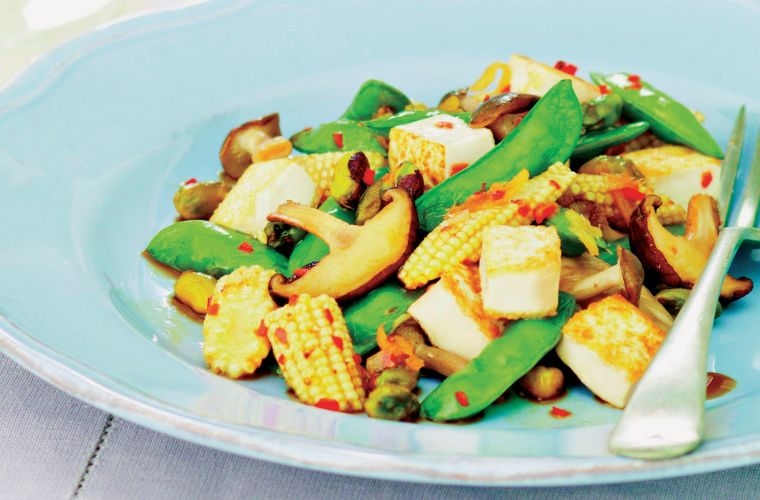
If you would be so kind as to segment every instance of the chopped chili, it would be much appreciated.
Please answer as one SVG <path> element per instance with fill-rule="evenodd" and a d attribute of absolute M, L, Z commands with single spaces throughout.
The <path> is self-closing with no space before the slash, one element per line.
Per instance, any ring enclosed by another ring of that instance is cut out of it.
<path fill-rule="evenodd" d="M 191 185 L 197 183 L 197 179 L 193 177 L 186 180 L 183 184 L 186 185 Z"/>
<path fill-rule="evenodd" d="M 257 335 L 261 337 L 266 337 L 267 335 L 267 328 L 265 323 L 263 319 L 262 319 L 256 332 Z"/>
<path fill-rule="evenodd" d="M 630 84 L 630 87 L 637 90 L 642 88 L 641 79 L 640 75 L 632 74 L 627 77 L 627 78 Z"/>
<path fill-rule="evenodd" d="M 511 86 L 512 85 L 508 84 L 506 85 L 500 89 L 501 94 L 502 93 L 506 93 L 511 91 Z"/>
<path fill-rule="evenodd" d="M 623 187 L 623 188 L 612 190 L 618 193 L 624 198 L 628 200 L 635 201 L 640 201 L 645 198 L 645 194 L 635 188 L 631 187 Z"/>
<path fill-rule="evenodd" d="M 286 332 L 283 328 L 279 327 L 274 331 L 275 335 L 280 342 L 280 343 L 284 344 L 288 344 L 287 332 Z"/>
<path fill-rule="evenodd" d="M 599 85 L 599 90 L 600 94 L 605 95 L 610 93 L 610 87 L 604 84 L 600 84 L 602 85 Z"/>
<path fill-rule="evenodd" d="M 290 295 L 288 299 L 288 305 L 294 305 L 297 303 L 298 299 L 298 295 L 294 294 L 292 295 Z"/>
<path fill-rule="evenodd" d="M 455 163 L 450 166 L 450 175 L 453 175 L 461 171 L 466 168 L 469 164 L 466 162 L 457 162 L 459 163 Z"/>
<path fill-rule="evenodd" d="M 284 354 L 280 354 L 277 359 L 278 364 L 280 365 L 284 365 L 286 360 Z"/>
<path fill-rule="evenodd" d="M 219 310 L 219 303 L 213 302 L 212 302 L 208 305 L 207 310 L 207 315 L 214 316 L 218 314 Z"/>
<path fill-rule="evenodd" d="M 468 406 L 469 404 L 469 400 L 467 394 L 463 391 L 456 391 L 455 394 L 455 399 L 456 397 L 458 403 L 462 406 Z"/>
<path fill-rule="evenodd" d="M 370 168 L 366 168 L 364 172 L 362 179 L 363 183 L 368 186 L 373 184 L 375 175 L 375 171 Z"/>
<path fill-rule="evenodd" d="M 324 315 L 328 322 L 332 324 L 334 320 L 334 318 L 330 310 L 328 309 L 324 309 Z"/>
<path fill-rule="evenodd" d="M 301 267 L 296 269 L 293 271 L 293 276 L 297 278 L 299 278 L 306 274 L 309 270 L 311 268 L 305 267 Z"/>
<path fill-rule="evenodd" d="M 554 68 L 570 75 L 574 76 L 579 68 L 573 64 L 560 60 L 555 63 Z"/>
<path fill-rule="evenodd" d="M 245 253 L 252 253 L 254 250 L 252 246 L 249 242 L 243 241 L 237 248 L 237 249 Z"/>
<path fill-rule="evenodd" d="M 713 180 L 713 176 L 711 172 L 710 171 L 706 171 L 702 173 L 701 178 L 701 186 L 704 190 L 705 189 L 711 184 Z"/>
<path fill-rule="evenodd" d="M 560 408 L 556 406 L 552 406 L 551 410 L 550 412 L 551 416 L 559 418 L 565 418 L 571 416 L 572 414 L 570 411 Z"/>
<path fill-rule="evenodd" d="M 344 144 L 343 137 L 343 133 L 341 132 L 333 132 L 332 137 L 333 141 L 338 148 L 342 149 Z"/>
<path fill-rule="evenodd" d="M 340 411 L 340 407 L 338 402 L 336 400 L 328 398 L 322 398 L 316 402 L 315 406 L 319 408 L 328 410 L 333 411 Z"/>
<path fill-rule="evenodd" d="M 335 345 L 339 350 L 343 350 L 344 344 L 343 340 L 341 337 L 337 336 L 332 336 L 332 340 Z"/>
<path fill-rule="evenodd" d="M 435 123 L 435 126 L 439 128 L 448 129 L 453 129 L 455 125 L 451 122 L 447 121 L 440 121 Z"/>
<path fill-rule="evenodd" d="M 533 213 L 536 224 L 541 224 L 547 219 L 555 215 L 558 209 L 558 204 L 551 202 L 553 203 L 540 203 L 534 208 Z"/>

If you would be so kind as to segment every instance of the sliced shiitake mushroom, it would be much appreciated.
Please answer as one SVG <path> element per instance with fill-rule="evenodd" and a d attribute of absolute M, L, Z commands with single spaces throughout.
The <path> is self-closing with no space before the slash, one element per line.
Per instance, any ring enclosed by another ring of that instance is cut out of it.
<path fill-rule="evenodd" d="M 640 259 L 645 268 L 667 286 L 676 287 L 692 288 L 702 273 L 712 250 L 717 240 L 720 227 L 720 220 L 716 201 L 713 197 L 703 194 L 696 194 L 691 197 L 688 204 L 684 234 L 679 236 L 672 233 L 662 225 L 656 216 L 655 210 L 663 203 L 657 195 L 649 195 L 636 206 L 629 220 L 629 235 L 631 248 Z M 747 277 L 735 278 L 729 275 L 725 279 L 722 286 L 720 297 L 723 302 L 730 302 L 738 299 L 749 293 L 753 287 L 753 281 Z"/>
<path fill-rule="evenodd" d="M 492 132 L 495 140 L 499 142 L 514 129 L 540 98 L 534 95 L 508 92 L 492 96 L 477 107 L 472 113 L 470 126 L 474 128 L 488 127 Z"/>
<path fill-rule="evenodd" d="M 239 178 L 252 162 L 252 156 L 263 143 L 281 135 L 278 113 L 273 113 L 245 123 L 230 131 L 223 142 L 219 155 L 222 166 L 226 174 L 235 179 Z"/>
<path fill-rule="evenodd" d="M 283 298 L 303 293 L 314 296 L 326 294 L 338 300 L 345 300 L 362 295 L 380 284 L 398 269 L 411 252 L 416 241 L 418 222 L 414 204 L 408 192 L 397 187 L 384 192 L 382 196 L 388 203 L 373 217 L 362 226 L 349 224 L 314 208 L 288 201 L 267 218 L 274 222 L 278 221 L 302 228 L 314 234 L 327 243 L 331 251 L 304 274 L 298 277 L 288 278 L 281 274 L 274 274 L 269 283 L 270 294 Z"/>

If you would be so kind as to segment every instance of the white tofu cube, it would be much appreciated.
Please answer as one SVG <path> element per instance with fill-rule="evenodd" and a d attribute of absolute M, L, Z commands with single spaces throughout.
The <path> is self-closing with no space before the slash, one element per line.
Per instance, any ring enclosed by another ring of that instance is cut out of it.
<path fill-rule="evenodd" d="M 551 316 L 557 313 L 561 258 L 560 240 L 555 227 L 539 226 L 492 226 L 484 229 L 480 268 L 483 303 L 485 311 L 493 316 L 510 319 Z"/>
<path fill-rule="evenodd" d="M 483 311 L 480 299 L 477 268 L 461 266 L 442 276 L 440 280 L 432 285 L 408 308 L 408 312 L 423 328 L 432 344 L 440 348 L 456 354 L 466 359 L 471 359 L 478 355 L 489 342 L 501 333 L 502 326 L 496 319 L 488 317 Z"/>
<path fill-rule="evenodd" d="M 288 200 L 311 206 L 317 202 L 317 186 L 307 172 L 292 159 L 286 158 L 256 163 L 247 169 L 217 208 L 209 221 L 226 227 L 250 234 L 265 243 L 266 239 L 264 232 L 267 222 L 267 216 L 276 210 L 278 206 Z"/>
<path fill-rule="evenodd" d="M 440 114 L 391 129 L 389 136 L 389 164 L 392 168 L 404 161 L 409 161 L 415 164 L 422 173 L 426 188 L 432 187 L 472 163 L 495 146 L 492 132 L 486 128 L 472 128 L 461 119 L 450 115 Z"/>
<path fill-rule="evenodd" d="M 655 325 L 651 318 L 625 299 L 622 295 L 616 294 L 592 303 L 587 309 L 578 312 L 563 326 L 562 337 L 556 348 L 557 355 L 578 377 L 583 384 L 596 395 L 611 405 L 621 408 L 626 405 L 635 384 L 644 372 L 664 339 L 666 332 Z"/>

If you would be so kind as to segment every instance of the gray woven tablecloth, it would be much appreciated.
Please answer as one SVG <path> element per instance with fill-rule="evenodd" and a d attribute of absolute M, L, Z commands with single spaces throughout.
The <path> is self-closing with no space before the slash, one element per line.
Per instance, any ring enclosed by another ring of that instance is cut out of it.
<path fill-rule="evenodd" d="M 499 498 L 532 499 L 557 498 L 590 499 L 599 498 L 760 499 L 760 465 L 680 478 L 606 485 L 562 488 L 486 488 L 433 485 L 366 479 L 300 469 L 227 453 L 182 441 L 113 417 L 78 400 L 39 379 L 0 354 L 0 499 L 77 498 L 81 499 L 200 498 L 442 498 Z"/>

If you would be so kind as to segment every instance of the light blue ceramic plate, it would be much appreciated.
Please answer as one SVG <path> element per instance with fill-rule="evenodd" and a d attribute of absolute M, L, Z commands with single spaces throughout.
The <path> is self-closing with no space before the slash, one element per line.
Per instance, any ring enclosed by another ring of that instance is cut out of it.
<path fill-rule="evenodd" d="M 171 280 L 139 255 L 152 235 L 175 217 L 170 199 L 178 184 L 189 177 L 213 178 L 219 170 L 217 151 L 227 131 L 244 120 L 279 110 L 286 133 L 336 117 L 360 83 L 370 77 L 389 81 L 417 99 L 434 104 L 443 92 L 470 83 L 486 65 L 517 51 L 545 61 L 569 60 L 585 71 L 633 70 L 707 115 L 706 125 L 724 145 L 739 104 L 746 103 L 752 133 L 760 121 L 758 3 L 749 1 L 527 2 L 390 1 L 379 3 L 328 2 L 220 1 L 118 24 L 80 38 L 42 59 L 0 95 L 0 263 L 0 347 L 25 367 L 81 399 L 133 421 L 182 438 L 226 450 L 305 467 L 384 478 L 482 484 L 578 484 L 674 476 L 760 462 L 760 336 L 756 326 L 760 292 L 737 303 L 718 320 L 708 367 L 738 379 L 737 390 L 708 404 L 706 443 L 689 457 L 646 463 L 611 456 L 605 444 L 618 412 L 597 403 L 586 391 L 576 390 L 559 404 L 574 414 L 563 421 L 549 417 L 549 408 L 512 399 L 471 425 L 400 424 L 319 410 L 289 401 L 279 378 L 237 383 L 206 372 L 199 353 L 200 327 L 170 306 Z M 733 270 L 760 282 L 759 257 L 743 251 Z"/>

